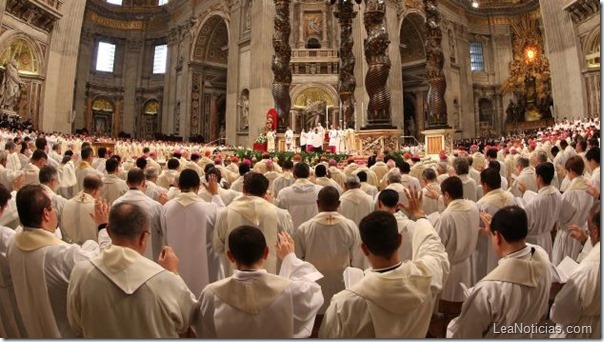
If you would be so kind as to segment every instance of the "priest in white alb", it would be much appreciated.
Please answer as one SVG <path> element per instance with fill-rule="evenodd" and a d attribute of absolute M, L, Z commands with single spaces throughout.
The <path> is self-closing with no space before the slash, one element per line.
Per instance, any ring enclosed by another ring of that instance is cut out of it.
<path fill-rule="evenodd" d="M 525 240 L 528 231 L 527 216 L 522 208 L 515 206 L 500 208 L 493 217 L 485 213 L 481 214 L 481 218 L 485 223 L 485 229 L 490 235 L 491 242 L 497 254 L 501 258 L 496 268 L 476 284 L 463 304 L 460 316 L 450 322 L 447 333 L 447 338 L 532 338 L 531 332 L 525 329 L 505 330 L 515 325 L 530 326 L 539 324 L 547 310 L 551 284 L 551 275 L 549 259 L 545 251 L 538 246 L 527 244 Z"/>
<path fill-rule="evenodd" d="M 440 299 L 452 302 L 463 302 L 465 298 L 460 282 L 468 287 L 472 286 L 472 276 L 471 257 L 476 248 L 478 233 L 478 228 L 480 221 L 478 208 L 475 203 L 469 200 L 463 199 L 463 183 L 457 176 L 447 177 L 440 186 L 443 193 L 443 200 L 446 208 L 440 215 L 435 224 L 435 229 L 445 247 L 451 267 L 449 275 L 441 294 Z"/>
<path fill-rule="evenodd" d="M 96 241 L 97 233 L 97 225 L 94 220 L 90 215 L 94 213 L 95 201 L 99 199 L 102 190 L 103 182 L 98 176 L 92 175 L 84 178 L 83 185 L 83 190 L 65 203 L 61 216 L 60 224 L 62 232 L 74 242 L 78 244 L 82 244 L 88 240 L 92 240 Z"/>
<path fill-rule="evenodd" d="M 370 196 L 361 189 L 361 184 L 358 176 L 354 175 L 350 175 L 346 177 L 345 184 L 346 191 L 341 195 L 340 200 L 341 203 L 338 210 L 343 216 L 353 221 L 357 227 L 362 218 L 375 210 L 375 202 L 371 196 Z"/>
<path fill-rule="evenodd" d="M 269 244 L 264 234 L 257 227 L 240 226 L 229 232 L 227 256 L 237 269 L 232 276 L 207 286 L 201 294 L 193 315 L 194 329 L 198 338 L 264 338 L 306 338 L 310 336 L 317 312 L 324 302 L 320 287 L 315 281 L 322 278 L 322 274 L 311 264 L 296 258 L 293 240 L 289 234 L 281 231 L 274 244 Z M 278 276 L 268 271 L 264 266 L 271 251 L 283 262 Z"/>
<path fill-rule="evenodd" d="M 207 203 L 196 195 L 200 187 L 200 179 L 197 173 L 191 169 L 185 169 L 180 173 L 178 186 L 181 192 L 173 199 L 167 202 L 164 206 L 162 216 L 162 224 L 166 230 L 166 241 L 180 259 L 180 275 L 193 293 L 199 294 L 206 285 L 225 277 L 220 256 L 214 250 L 212 243 L 214 229 L 220 209 L 225 207 L 217 191 L 218 186 L 215 175 L 209 178 L 208 191 L 213 194 L 212 203 Z"/>
<path fill-rule="evenodd" d="M 325 276 L 317 282 L 321 287 L 325 302 L 319 313 L 323 315 L 333 295 L 344 289 L 343 271 L 350 266 L 363 268 L 363 259 L 360 249 L 360 238 L 357 226 L 352 220 L 346 218 L 337 211 L 340 204 L 340 196 L 335 188 L 328 186 L 320 190 L 317 202 L 319 213 L 310 220 L 302 224 L 294 233 L 294 238 L 296 249 L 296 254 L 299 258 L 312 264 Z"/>
<path fill-rule="evenodd" d="M 302 223 L 307 221 L 316 215 L 318 211 L 316 204 L 318 193 L 322 187 L 311 182 L 308 178 L 310 174 L 310 170 L 308 164 L 302 162 L 295 165 L 293 174 L 296 180 L 291 186 L 281 190 L 276 198 L 276 202 L 279 207 L 287 210 L 290 214 L 293 221 L 293 228 L 297 229 Z"/>
<path fill-rule="evenodd" d="M 228 237 L 230 232 L 241 225 L 255 226 L 262 231 L 268 244 L 272 246 L 276 243 L 279 232 L 293 233 L 292 218 L 288 212 L 275 206 L 266 199 L 269 182 L 264 175 L 254 172 L 249 172 L 244 178 L 243 196 L 240 196 L 219 213 L 213 236 L 213 243 L 214 251 L 222 257 L 226 277 L 231 275 L 236 268 L 227 257 L 226 252 L 228 248 Z M 263 266 L 269 273 L 278 274 L 279 266 L 274 249 L 269 254 Z"/>
<path fill-rule="evenodd" d="M 114 158 L 109 158 L 105 163 L 105 170 L 107 174 L 103 178 L 103 185 L 101 197 L 108 202 L 109 205 L 112 205 L 115 200 L 124 194 L 128 191 L 128 186 L 125 181 L 121 179 L 118 175 L 120 170 L 119 166 L 119 162 Z"/>
<path fill-rule="evenodd" d="M 187 335 L 190 329 L 192 309 L 196 303 L 195 296 L 178 275 L 178 259 L 170 247 L 164 247 L 158 259 L 158 263 L 143 257 L 149 238 L 150 221 L 143 208 L 135 204 L 123 202 L 113 206 L 106 225 L 113 245 L 102 250 L 99 256 L 77 264 L 72 273 L 67 295 L 67 315 L 70 324 L 78 337 L 91 338 L 176 338 Z"/>
<path fill-rule="evenodd" d="M 417 191 L 413 191 L 408 201 L 406 209 L 416 221 L 416 226 L 412 244 L 413 261 L 401 262 L 397 250 L 402 244 L 395 217 L 390 213 L 382 211 L 373 212 L 362 220 L 359 227 L 362 243 L 361 247 L 372 268 L 366 271 L 361 279 L 334 296 L 324 317 L 319 333 L 319 338 L 425 338 L 430 322 L 436 298 L 440 292 L 449 272 L 449 264 L 444 247 L 429 221 L 425 217 Z"/>
<path fill-rule="evenodd" d="M 516 174 L 515 179 L 510 188 L 510 192 L 517 197 L 522 197 L 523 195 L 519 188 L 519 184 L 522 184 L 523 188 L 530 191 L 534 192 L 538 192 L 538 187 L 536 182 L 536 178 L 535 171 L 529 164 L 529 158 L 520 157 L 515 160 L 516 166 Z"/>

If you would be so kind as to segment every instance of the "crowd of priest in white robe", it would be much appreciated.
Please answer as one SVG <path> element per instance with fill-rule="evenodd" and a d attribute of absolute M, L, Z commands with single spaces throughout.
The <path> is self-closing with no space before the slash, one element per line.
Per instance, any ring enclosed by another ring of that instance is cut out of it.
<path fill-rule="evenodd" d="M 92 147 L 78 138 L 59 140 L 55 135 L 27 137 L 25 133 L 1 131 L 4 150 L 0 151 L 0 338 L 150 338 L 155 337 L 246 338 L 393 338 L 600 337 L 600 167 L 599 122 L 561 122 L 529 139 L 457 149 L 452 157 L 442 153 L 438 162 L 414 155 L 377 155 L 368 164 L 360 157 L 348 159 L 346 165 L 325 158 L 311 166 L 298 155 L 281 162 L 264 152 L 262 160 L 241 160 L 232 154 L 192 145 L 167 157 L 160 144 L 116 144 L 116 151 Z"/>

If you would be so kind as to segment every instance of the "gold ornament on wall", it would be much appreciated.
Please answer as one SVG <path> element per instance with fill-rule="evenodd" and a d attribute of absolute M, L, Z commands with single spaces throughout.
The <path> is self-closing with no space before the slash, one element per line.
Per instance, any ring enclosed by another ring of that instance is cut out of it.
<path fill-rule="evenodd" d="M 17 63 L 17 67 L 20 74 L 31 75 L 35 75 L 39 74 L 39 57 L 30 42 L 22 38 L 15 38 L 10 42 L 9 46 L 0 53 L 0 65 L 4 65 L 14 59 Z"/>

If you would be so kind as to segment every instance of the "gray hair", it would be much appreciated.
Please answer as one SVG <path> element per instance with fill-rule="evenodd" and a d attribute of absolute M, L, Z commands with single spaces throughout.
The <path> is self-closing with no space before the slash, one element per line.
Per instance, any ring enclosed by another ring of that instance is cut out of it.
<path fill-rule="evenodd" d="M 516 166 L 522 166 L 522 168 L 525 168 L 529 166 L 529 159 L 525 157 L 518 157 L 516 161 Z"/>
<path fill-rule="evenodd" d="M 42 184 L 46 184 L 50 183 L 53 179 L 58 179 L 58 173 L 57 169 L 53 166 L 49 165 L 45 165 L 40 169 L 39 174 L 39 182 Z"/>
<path fill-rule="evenodd" d="M 546 151 L 541 150 L 537 152 L 537 163 L 539 164 L 544 163 L 548 161 L 548 155 Z"/>
<path fill-rule="evenodd" d="M 447 162 L 441 162 L 437 163 L 437 171 L 442 173 L 446 173 L 447 172 L 448 166 Z"/>
<path fill-rule="evenodd" d="M 158 177 L 159 175 L 157 168 L 153 167 L 148 167 L 144 169 L 144 174 L 147 180 L 148 179 L 154 179 Z"/>
<path fill-rule="evenodd" d="M 456 157 L 453 162 L 453 166 L 457 175 L 464 175 L 469 173 L 469 162 L 467 158 L 463 157 Z"/>
<path fill-rule="evenodd" d="M 396 169 L 392 169 L 387 175 L 387 179 L 390 184 L 396 183 L 400 183 L 401 181 L 401 175 L 400 170 Z"/>
<path fill-rule="evenodd" d="M 360 180 L 358 176 L 356 175 L 350 175 L 346 177 L 345 181 L 345 185 L 347 188 L 351 188 L 351 189 L 360 187 Z"/>

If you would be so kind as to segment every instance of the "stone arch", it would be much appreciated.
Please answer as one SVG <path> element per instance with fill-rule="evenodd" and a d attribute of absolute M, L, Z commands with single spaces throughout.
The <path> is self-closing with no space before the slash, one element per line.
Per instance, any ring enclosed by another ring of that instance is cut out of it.
<path fill-rule="evenodd" d="M 401 64 L 407 64 L 409 63 L 425 61 L 426 57 L 424 46 L 425 37 L 424 26 L 425 19 L 420 13 L 414 12 L 409 12 L 401 21 L 399 33 L 400 41 L 399 47 L 401 55 Z"/>
<path fill-rule="evenodd" d="M 196 35 L 191 52 L 191 60 L 193 61 L 217 63 L 226 65 L 228 61 L 228 44 L 230 40 L 230 34 L 228 25 L 228 21 L 224 18 L 220 12 L 215 12 L 207 15 L 202 22 Z"/>
<path fill-rule="evenodd" d="M 587 68 L 600 68 L 600 49 L 601 41 L 600 43 L 601 35 L 600 30 L 601 29 L 597 28 L 589 34 L 584 47 L 585 59 L 584 61 Z"/>
<path fill-rule="evenodd" d="M 44 74 L 45 66 L 45 58 L 41 46 L 29 36 L 24 33 L 10 30 L 0 36 L 0 65 L 3 65 L 7 61 L 9 57 L 15 57 L 19 64 L 19 71 L 25 75 L 40 76 Z M 8 50 L 11 48 L 15 48 L 17 44 L 21 50 Z"/>
<path fill-rule="evenodd" d="M 301 97 L 303 94 L 313 88 L 320 90 L 326 94 L 331 102 L 327 101 L 327 106 L 334 106 L 339 103 L 339 98 L 337 90 L 333 86 L 324 84 L 314 83 L 308 83 L 310 84 L 299 85 L 293 88 L 290 92 L 292 100 L 293 106 L 303 106 L 300 101 L 305 101 Z"/>

